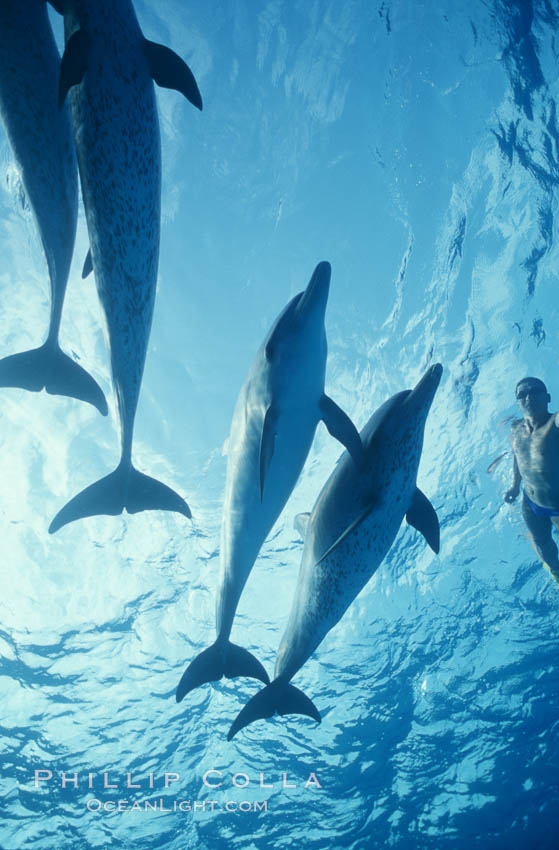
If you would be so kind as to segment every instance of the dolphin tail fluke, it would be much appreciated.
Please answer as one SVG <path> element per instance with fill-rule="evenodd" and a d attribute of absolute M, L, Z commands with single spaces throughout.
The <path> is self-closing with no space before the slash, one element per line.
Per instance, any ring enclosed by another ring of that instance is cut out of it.
<path fill-rule="evenodd" d="M 203 684 L 220 680 L 223 675 L 223 658 L 220 650 L 215 643 L 199 654 L 188 666 L 182 676 L 176 691 L 176 702 L 179 703 L 189 692 Z"/>
<path fill-rule="evenodd" d="M 252 697 L 240 712 L 230 728 L 227 739 L 231 740 L 240 730 L 258 719 L 271 718 L 276 712 L 280 715 L 295 714 L 300 714 L 308 716 L 320 723 L 321 717 L 313 702 L 300 690 L 291 684 L 276 680 Z"/>
<path fill-rule="evenodd" d="M 37 392 L 43 389 L 45 384 L 44 377 L 44 368 L 42 347 L 8 356 L 0 360 L 0 387 L 17 387 Z"/>
<path fill-rule="evenodd" d="M 224 674 L 228 678 L 245 677 L 258 679 L 266 685 L 270 682 L 269 677 L 265 669 L 258 659 L 247 650 L 235 644 L 229 643 L 227 651 Z"/>
<path fill-rule="evenodd" d="M 123 512 L 124 506 L 124 497 L 126 481 L 126 471 L 120 465 L 115 471 L 89 486 L 68 502 L 58 513 L 49 526 L 49 533 L 54 533 L 67 524 L 82 518 L 98 515 L 108 515 L 115 516 Z"/>
<path fill-rule="evenodd" d="M 108 412 L 108 405 L 104 394 L 99 385 L 86 370 L 59 349 L 55 347 L 47 364 L 45 387 L 48 394 L 69 396 L 92 404 L 104 417 Z"/>
<path fill-rule="evenodd" d="M 190 691 L 199 686 L 211 682 L 218 681 L 224 676 L 228 678 L 245 677 L 258 679 L 265 684 L 269 684 L 269 678 L 263 665 L 247 650 L 230 642 L 220 643 L 216 642 L 197 656 L 186 669 L 179 683 L 176 693 L 176 701 L 180 702 Z"/>
<path fill-rule="evenodd" d="M 43 346 L 3 358 L 0 362 L 0 387 L 18 387 L 37 392 L 45 388 L 48 393 L 55 395 L 63 395 L 85 401 L 93 405 L 103 416 L 108 414 L 108 406 L 103 392 L 91 375 L 72 359 L 61 351 L 59 347 L 45 343 Z"/>
<path fill-rule="evenodd" d="M 54 533 L 63 526 L 76 520 L 97 515 L 118 515 L 125 509 L 130 513 L 136 513 L 145 510 L 165 510 L 176 511 L 190 518 L 191 512 L 186 502 L 169 487 L 121 462 L 116 470 L 88 487 L 71 500 L 55 517 L 49 527 L 49 533 Z"/>
<path fill-rule="evenodd" d="M 169 487 L 161 482 L 136 470 L 131 468 L 128 481 L 127 496 L 125 503 L 126 510 L 132 514 L 147 510 L 164 510 L 178 512 L 190 519 L 192 515 L 189 507 L 185 500 Z"/>

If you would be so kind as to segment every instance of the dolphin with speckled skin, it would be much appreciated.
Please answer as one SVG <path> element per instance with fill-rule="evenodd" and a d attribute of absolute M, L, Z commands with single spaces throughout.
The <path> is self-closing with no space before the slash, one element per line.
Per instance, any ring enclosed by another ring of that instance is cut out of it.
<path fill-rule="evenodd" d="M 260 662 L 246 650 L 232 643 L 229 638 L 240 596 L 262 545 L 294 488 L 309 452 L 318 423 L 323 420 L 330 433 L 348 447 L 356 463 L 360 462 L 362 449 L 358 433 L 350 419 L 324 392 L 327 346 L 324 323 L 331 273 L 329 262 L 321 262 L 317 266 L 305 291 L 294 297 L 277 319 L 257 354 L 237 400 L 230 433 L 221 538 L 221 567 L 216 614 L 217 640 L 191 662 L 180 681 L 176 694 L 177 703 L 194 687 L 223 677 L 250 676 L 267 683 L 269 679 Z"/>
<path fill-rule="evenodd" d="M 415 484 L 422 450 L 425 422 L 441 378 L 442 366 L 438 363 L 429 369 L 413 390 L 399 393 L 383 404 L 372 416 L 360 433 L 365 459 L 356 467 L 347 454 L 343 455 L 320 493 L 307 523 L 303 556 L 291 612 L 278 652 L 273 681 L 253 697 L 241 711 L 230 728 L 228 741 L 240 730 L 257 719 L 289 714 L 304 714 L 320 722 L 320 715 L 312 700 L 289 682 L 314 652 L 326 635 L 338 622 L 384 559 L 405 517 L 409 523 L 422 533 L 435 553 L 439 552 L 439 524 L 435 509 Z M 300 530 L 306 515 L 299 515 L 297 526 Z"/>
<path fill-rule="evenodd" d="M 65 49 L 61 64 L 59 87 L 60 105 L 68 94 L 96 283 L 107 326 L 112 374 L 118 403 L 121 438 L 121 460 L 115 471 L 78 494 L 56 515 L 49 528 L 50 533 L 79 518 L 100 514 L 119 515 L 125 508 L 130 514 L 149 509 L 173 510 L 191 517 L 186 501 L 166 485 L 137 471 L 132 464 L 133 428 L 153 314 L 157 278 L 160 226 L 161 163 L 159 123 L 153 82 L 179 91 L 200 110 L 203 104 L 194 76 L 183 60 L 171 50 L 144 38 L 130 0 L 57 0 L 53 5 L 64 15 Z"/>
<path fill-rule="evenodd" d="M 21 388 L 69 396 L 92 403 L 104 416 L 109 411 L 102 389 L 86 371 L 60 349 L 58 340 L 63 304 L 74 247 L 77 215 L 77 168 L 68 109 L 58 110 L 58 83 L 60 60 L 48 18 L 46 2 L 38 0 L 3 0 L 0 4 L 0 112 L 40 237 L 49 272 L 51 293 L 50 325 L 46 341 L 40 347 L 3 358 L 0 362 L 0 386 Z"/>

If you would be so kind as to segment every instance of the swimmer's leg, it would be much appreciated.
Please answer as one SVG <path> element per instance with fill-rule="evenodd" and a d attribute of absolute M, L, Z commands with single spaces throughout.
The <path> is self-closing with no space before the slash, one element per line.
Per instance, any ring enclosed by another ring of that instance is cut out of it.
<path fill-rule="evenodd" d="M 534 513 L 527 503 L 523 499 L 522 506 L 522 513 L 528 530 L 528 534 L 530 542 L 540 559 L 549 569 L 554 578 L 559 581 L 559 556 L 557 547 L 552 537 L 552 530 L 551 520 L 547 517 L 539 516 Z"/>
<path fill-rule="evenodd" d="M 549 567 L 551 574 L 559 585 L 559 570 L 550 568 Z M 559 516 L 551 517 L 551 521 L 556 530 L 559 531 Z"/>

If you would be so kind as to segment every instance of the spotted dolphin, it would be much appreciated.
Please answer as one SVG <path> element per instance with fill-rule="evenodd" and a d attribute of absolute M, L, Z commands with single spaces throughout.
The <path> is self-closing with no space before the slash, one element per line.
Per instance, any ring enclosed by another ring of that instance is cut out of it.
<path fill-rule="evenodd" d="M 200 110 L 203 103 L 194 77 L 185 62 L 169 49 L 144 38 L 130 0 L 56 0 L 55 7 L 64 14 L 65 48 L 60 70 L 59 99 L 61 105 L 68 94 L 96 283 L 107 326 L 112 375 L 118 403 L 121 440 L 121 458 L 116 470 L 79 493 L 56 515 L 49 528 L 50 533 L 79 518 L 99 514 L 135 513 L 147 509 L 174 510 L 190 518 L 190 509 L 184 500 L 166 485 L 137 471 L 132 464 L 133 428 L 153 314 L 157 278 L 160 226 L 161 163 L 159 125 L 153 81 L 181 92 Z"/>
<path fill-rule="evenodd" d="M 230 728 L 228 741 L 241 729 L 257 719 L 294 713 L 305 714 L 320 722 L 320 715 L 314 704 L 304 693 L 289 682 L 314 652 L 326 635 L 337 623 L 384 559 L 405 516 L 408 522 L 422 533 L 433 550 L 439 551 L 439 524 L 435 509 L 415 484 L 422 450 L 425 422 L 442 373 L 442 365 L 436 364 L 429 369 L 413 390 L 399 393 L 383 404 L 372 416 L 360 433 L 365 459 L 356 467 L 346 453 L 341 458 L 320 493 L 308 520 L 301 566 L 290 616 L 278 651 L 273 682 L 253 697 L 241 711 Z"/>
<path fill-rule="evenodd" d="M 46 3 L 35 0 L 3 0 L 0 4 L 0 112 L 29 204 L 33 213 L 49 272 L 51 295 L 50 321 L 47 339 L 40 347 L 0 359 L 0 386 L 21 388 L 69 396 L 92 403 L 104 416 L 108 413 L 107 402 L 101 389 L 91 376 L 59 348 L 59 334 L 63 304 L 74 247 L 77 216 L 77 168 L 68 109 L 58 110 L 58 83 L 60 59 L 49 22 Z"/>
<path fill-rule="evenodd" d="M 239 599 L 260 549 L 295 486 L 308 454 L 319 421 L 323 420 L 330 433 L 346 445 L 357 463 L 361 461 L 362 449 L 358 433 L 350 419 L 324 392 L 327 346 L 324 323 L 331 273 L 329 262 L 321 262 L 317 266 L 305 291 L 294 297 L 278 317 L 256 355 L 237 401 L 230 433 L 221 537 L 219 586 L 216 609 L 216 641 L 191 662 L 181 679 L 176 694 L 177 703 L 194 687 L 223 677 L 250 676 L 267 683 L 269 679 L 260 662 L 246 650 L 231 643 L 229 639 Z"/>

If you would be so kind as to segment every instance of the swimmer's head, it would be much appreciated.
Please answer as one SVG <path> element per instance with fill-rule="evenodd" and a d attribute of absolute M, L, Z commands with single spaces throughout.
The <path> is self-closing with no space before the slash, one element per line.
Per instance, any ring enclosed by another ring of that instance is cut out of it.
<path fill-rule="evenodd" d="M 546 409 L 551 399 L 546 386 L 543 381 L 538 378 L 532 377 L 526 377 L 517 383 L 515 391 L 516 398 L 522 408 L 528 404 L 531 408 L 535 402 L 538 407 L 544 405 Z"/>

